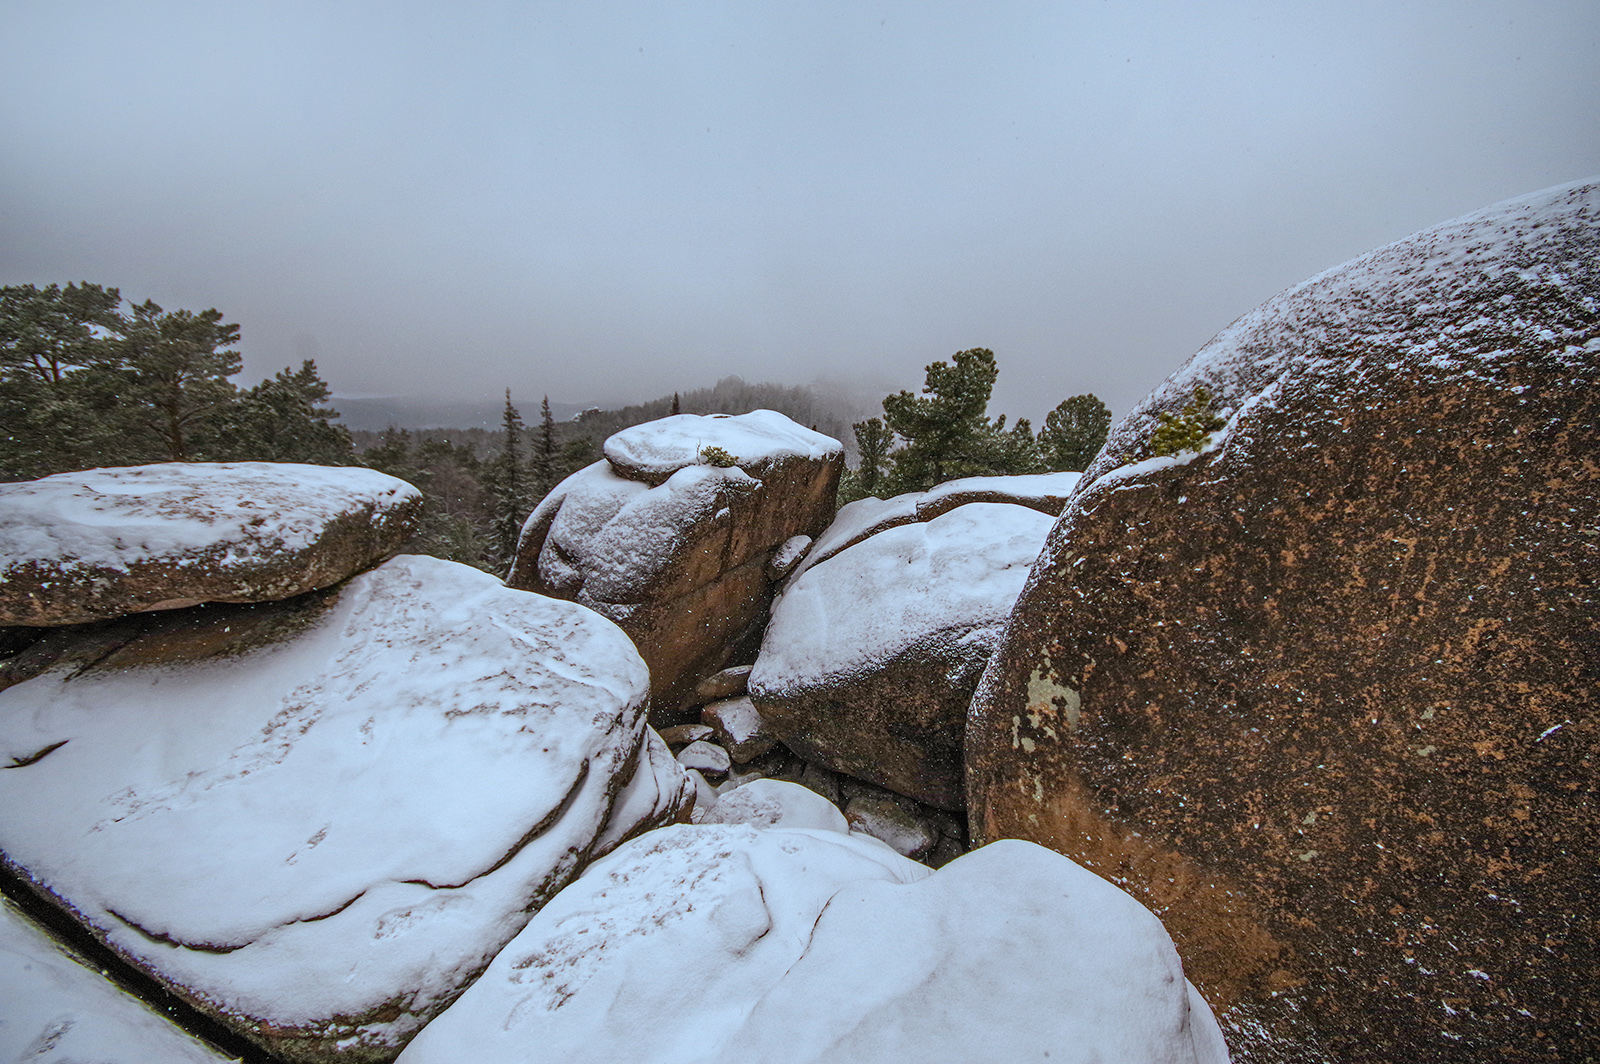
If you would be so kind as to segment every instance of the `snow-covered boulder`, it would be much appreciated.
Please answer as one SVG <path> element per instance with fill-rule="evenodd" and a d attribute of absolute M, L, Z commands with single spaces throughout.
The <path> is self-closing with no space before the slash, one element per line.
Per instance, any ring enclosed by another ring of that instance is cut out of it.
<path fill-rule="evenodd" d="M 679 1064 L 736 1060 L 753 1064 L 895 1064 L 918 1059 L 965 1064 L 1047 1059 L 1066 1064 L 1224 1064 L 1227 1058 L 1211 1014 L 1186 983 L 1175 951 L 1156 918 L 1120 891 L 1054 853 L 1025 842 L 999 843 L 956 860 L 935 874 L 875 841 L 833 831 L 700 825 L 668 828 L 633 841 L 591 868 L 540 912 L 472 988 L 408 1047 L 400 1064 L 532 1062 Z"/>
<path fill-rule="evenodd" d="M 407 483 L 369 469 L 244 461 L 240 463 L 173 463 L 58 474 L 34 481 L 0 485 L 0 625 L 67 625 L 206 602 L 255 602 L 281 599 L 333 584 L 395 552 L 411 535 L 422 504 L 421 494 Z"/>
<path fill-rule="evenodd" d="M 1600 1020 L 1593 960 L 1600 942 L 1600 908 L 1593 903 L 1600 848 L 1595 766 L 1600 762 L 1600 293 L 1600 182 L 1591 180 L 1492 206 L 1363 255 L 1283 292 L 1222 331 L 1116 428 L 1052 533 L 972 705 L 967 748 L 971 827 L 978 840 L 1019 836 L 1043 843 L 1110 877 L 1163 914 L 1195 979 L 1251 1060 L 1574 1061 L 1594 1056 Z M 1226 424 L 1193 451 L 1138 460 L 1163 414 L 1181 418 L 1200 385 Z"/>
<path fill-rule="evenodd" d="M 749 694 L 767 728 L 800 756 L 944 809 L 963 809 L 962 742 L 968 700 L 1053 520 L 1036 509 L 1003 503 L 969 503 L 926 521 L 887 527 L 793 576 L 774 606 L 759 656 L 749 678 Z"/>
<path fill-rule="evenodd" d="M 114 1061 L 118 1064 L 221 1064 L 228 1059 L 188 1034 L 82 962 L 27 920 L 8 900 L 0 899 L 0 1060 L 31 1064 L 80 1064 L 93 1061 Z"/>
<path fill-rule="evenodd" d="M 683 467 L 707 461 L 707 455 L 715 448 L 750 475 L 759 477 L 763 471 L 799 460 L 825 463 L 841 448 L 837 441 L 806 428 L 772 410 L 758 410 L 740 415 L 704 415 L 678 414 L 625 429 L 606 439 L 603 450 L 606 459 L 620 475 L 652 485 L 662 484 Z"/>
<path fill-rule="evenodd" d="M 606 441 L 607 458 L 573 474 L 556 487 L 527 519 L 508 584 L 580 602 L 616 622 L 635 640 L 650 669 L 653 699 L 652 720 L 660 727 L 690 720 L 696 683 L 723 667 L 736 643 L 763 621 L 774 586 L 766 568 L 776 552 L 796 536 L 817 534 L 831 521 L 842 460 L 842 445 L 768 410 L 736 416 L 678 415 L 625 430 Z"/>
<path fill-rule="evenodd" d="M 0 856 L 128 961 L 240 1033 L 293 1060 L 370 1060 L 390 1056 L 474 977 L 537 909 L 602 849 L 684 812 L 689 779 L 646 725 L 647 672 L 629 640 L 617 627 L 579 606 L 513 590 L 476 569 L 431 558 L 402 555 L 333 589 L 286 602 L 161 612 L 81 631 L 63 629 L 22 654 L 0 702 Z"/>

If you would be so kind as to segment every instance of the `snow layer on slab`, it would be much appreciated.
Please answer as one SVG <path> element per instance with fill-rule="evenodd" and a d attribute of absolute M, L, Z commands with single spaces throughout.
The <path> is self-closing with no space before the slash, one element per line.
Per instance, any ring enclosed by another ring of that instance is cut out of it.
<path fill-rule="evenodd" d="M 665 829 L 634 841 L 594 866 L 539 913 L 460 1000 L 415 1040 L 400 1059 L 405 1064 L 625 1061 L 654 1064 L 724 1061 L 859 1064 L 913 1061 L 986 1062 L 1048 1059 L 1073 1064 L 1221 1064 L 1209 1014 L 1198 1014 L 1172 944 L 1154 916 L 1116 888 L 1057 854 L 1025 842 L 1000 842 L 955 860 L 935 874 L 873 840 L 826 831 L 703 825 Z"/>
<path fill-rule="evenodd" d="M 795 783 L 768 779 L 755 779 L 719 794 L 715 804 L 703 812 L 699 824 L 742 824 L 762 828 L 825 830 L 848 834 L 850 829 L 844 814 L 834 804 L 812 790 Z"/>
<path fill-rule="evenodd" d="M 733 497 L 753 491 L 760 483 L 739 469 L 699 465 L 685 466 L 654 487 L 618 475 L 602 460 L 572 475 L 558 488 L 561 496 L 539 556 L 539 572 L 548 587 L 569 594 L 581 586 L 586 596 L 597 601 L 627 603 L 676 558 L 687 538 L 728 505 Z M 524 530 L 530 529 L 542 513 L 537 509 Z"/>
<path fill-rule="evenodd" d="M 171 559 L 178 566 L 193 564 L 200 556 L 221 548 L 223 564 L 241 564 L 311 546 L 333 520 L 367 504 L 382 512 L 421 497 L 412 485 L 372 469 L 242 461 L 238 463 L 176 463 L 88 470 L 0 486 L 0 582 L 9 570 L 33 563 L 83 569 L 125 569 L 131 564 Z"/>
<path fill-rule="evenodd" d="M 1012 502 L 1057 515 L 1083 474 L 1076 472 L 1058 472 L 1045 474 L 961 478 L 938 485 L 926 492 L 903 493 L 886 500 L 870 496 L 840 507 L 833 521 L 792 571 L 791 582 L 811 567 L 884 530 L 913 522 L 931 520 L 956 507 L 948 505 L 952 498 L 961 495 L 984 495 L 983 502 Z"/>
<path fill-rule="evenodd" d="M 986 640 L 991 644 L 998 636 L 1055 519 L 1036 510 L 1013 504 L 973 503 L 955 509 L 931 521 L 890 527 L 810 568 L 788 585 L 775 604 L 759 658 L 750 676 L 751 689 L 775 694 L 869 669 L 928 639 Z"/>
<path fill-rule="evenodd" d="M 1012 501 L 1039 509 L 1049 509 L 1058 513 L 1082 476 L 1081 472 L 1054 472 L 1042 474 L 970 477 L 944 482 L 923 493 L 917 504 L 918 514 L 943 510 L 939 503 L 953 496 L 974 494 L 991 495 L 995 497 L 983 501 Z"/>
<path fill-rule="evenodd" d="M 833 520 L 792 572 L 789 579 L 791 583 L 813 566 L 880 531 L 916 521 L 916 506 L 923 493 L 906 493 L 885 500 L 874 497 L 867 497 L 840 507 Z"/>
<path fill-rule="evenodd" d="M 824 460 L 843 453 L 839 441 L 808 429 L 772 410 L 758 410 L 739 415 L 674 415 L 625 429 L 607 439 L 602 451 L 618 473 L 657 484 L 684 467 L 703 463 L 702 450 L 716 446 L 731 455 L 736 466 L 755 468 L 786 458 Z"/>
<path fill-rule="evenodd" d="M 36 1064 L 77 1064 L 110 1060 L 121 1064 L 215 1064 L 227 1060 L 69 954 L 5 900 L 0 900 L 0 1060 Z"/>
<path fill-rule="evenodd" d="M 1160 412 L 1181 410 L 1198 384 L 1207 386 L 1224 416 L 1267 398 L 1264 393 L 1285 376 L 1329 367 L 1356 372 L 1364 359 L 1407 362 L 1423 372 L 1494 377 L 1493 367 L 1503 360 L 1539 350 L 1576 365 L 1600 355 L 1600 339 L 1592 335 L 1593 301 L 1587 294 L 1600 254 L 1600 181 L 1592 178 L 1499 203 L 1422 231 L 1334 267 L 1287 290 L 1236 320 L 1208 343 L 1113 428 L 1107 444 L 1085 475 L 1091 481 L 1121 464 L 1123 454 L 1137 454 L 1157 424 Z"/>
<path fill-rule="evenodd" d="M 32 762 L 0 772 L 0 850 L 119 950 L 164 978 L 212 1000 L 219 1011 L 315 1027 L 333 1015 L 359 1017 L 392 1000 L 413 1010 L 351 1033 L 376 1044 L 396 1045 L 521 927 L 528 912 L 575 873 L 600 834 L 622 833 L 608 818 L 632 764 L 637 788 L 660 757 L 638 762 L 649 676 L 633 645 L 617 627 L 578 605 L 505 588 L 487 573 L 434 558 L 403 556 L 347 582 L 317 619 L 291 638 L 252 650 L 179 665 L 100 666 L 77 675 L 62 667 L 0 692 L 0 762 Z M 682 788 L 681 772 L 673 765 L 659 790 Z"/>

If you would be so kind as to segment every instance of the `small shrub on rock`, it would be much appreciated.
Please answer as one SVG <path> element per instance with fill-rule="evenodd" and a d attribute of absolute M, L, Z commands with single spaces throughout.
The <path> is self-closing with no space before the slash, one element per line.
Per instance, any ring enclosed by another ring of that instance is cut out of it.
<path fill-rule="evenodd" d="M 738 460 L 735 456 L 723 448 L 713 445 L 709 445 L 700 447 L 699 458 L 705 463 L 717 467 L 726 468 L 735 466 Z"/>

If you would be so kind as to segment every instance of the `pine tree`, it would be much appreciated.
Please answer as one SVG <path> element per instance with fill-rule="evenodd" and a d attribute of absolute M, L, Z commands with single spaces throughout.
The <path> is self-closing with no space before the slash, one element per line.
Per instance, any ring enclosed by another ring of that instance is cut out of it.
<path fill-rule="evenodd" d="M 893 441 L 893 434 L 881 418 L 874 417 L 855 424 L 852 428 L 858 449 L 859 461 L 855 476 L 854 486 L 860 497 L 874 496 L 881 490 L 889 462 L 890 451 Z"/>
<path fill-rule="evenodd" d="M 222 312 L 212 309 L 196 314 L 183 310 L 167 312 L 150 300 L 133 308 L 133 315 L 120 324 L 121 398 L 131 425 L 142 435 L 155 460 L 188 461 L 200 457 L 206 444 L 212 442 L 218 423 L 238 391 L 227 379 L 241 370 L 241 356 L 231 347 L 239 341 L 239 326 L 222 322 Z"/>
<path fill-rule="evenodd" d="M 319 376 L 314 361 L 306 360 L 297 372 L 286 367 L 282 372 L 241 394 L 229 418 L 229 429 L 222 444 L 212 448 L 214 456 L 232 460 L 251 460 L 336 465 L 351 465 L 355 458 L 348 429 L 332 422 L 339 412 L 319 405 L 330 398 L 329 386 Z"/>
<path fill-rule="evenodd" d="M 119 290 L 86 283 L 66 285 L 0 287 L 0 480 L 30 478 L 99 465 L 117 464 L 127 443 L 115 420 L 119 389 L 112 371 L 117 358 L 109 336 L 121 323 Z"/>
<path fill-rule="evenodd" d="M 1006 429 L 1006 415 L 1002 414 L 989 429 L 986 445 L 981 453 L 986 473 L 992 475 L 1020 475 L 1040 472 L 1044 467 L 1029 419 L 1019 418 L 1010 430 Z"/>
<path fill-rule="evenodd" d="M 1213 396 L 1204 385 L 1196 385 L 1190 401 L 1178 414 L 1163 412 L 1148 442 L 1144 457 L 1176 455 L 1186 451 L 1198 451 L 1208 440 L 1211 435 L 1225 426 L 1225 420 L 1213 410 Z"/>
<path fill-rule="evenodd" d="M 671 410 L 672 415 L 682 414 L 680 396 L 678 392 L 674 392 L 672 399 Z"/>
<path fill-rule="evenodd" d="M 991 472 L 986 457 L 993 431 L 985 414 L 997 373 L 993 351 L 980 348 L 957 352 L 948 363 L 941 361 L 927 365 L 923 398 L 904 390 L 883 400 L 884 421 L 889 429 L 907 442 L 896 452 L 888 486 L 894 492 L 921 491 L 953 478 Z"/>
<path fill-rule="evenodd" d="M 1038 439 L 1039 447 L 1047 467 L 1052 470 L 1084 471 L 1104 444 L 1111 424 L 1111 413 L 1102 401 L 1092 394 L 1081 394 L 1066 399 L 1047 415 Z"/>

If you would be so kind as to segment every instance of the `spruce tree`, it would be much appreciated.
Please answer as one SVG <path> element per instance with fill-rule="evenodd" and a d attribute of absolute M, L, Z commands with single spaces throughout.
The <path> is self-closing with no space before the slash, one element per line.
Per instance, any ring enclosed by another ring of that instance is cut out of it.
<path fill-rule="evenodd" d="M 513 561 L 522 525 L 531 510 L 521 454 L 521 438 L 524 428 L 522 418 L 511 400 L 508 387 L 502 420 L 503 440 L 501 452 L 490 465 L 487 487 L 493 501 L 491 524 L 491 544 L 492 560 L 497 570 L 506 573 Z"/>
<path fill-rule="evenodd" d="M 542 500 L 560 479 L 560 452 L 557 442 L 555 425 L 547 394 L 543 397 L 538 434 L 534 440 L 530 459 L 531 499 Z"/>

